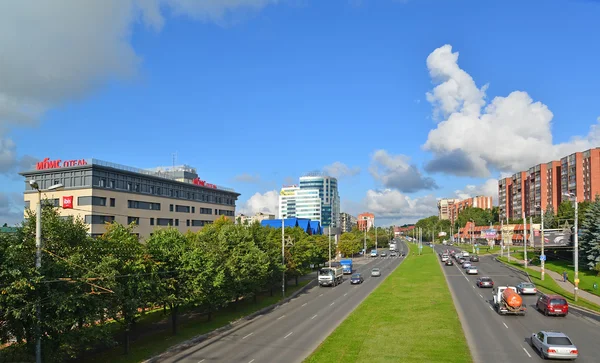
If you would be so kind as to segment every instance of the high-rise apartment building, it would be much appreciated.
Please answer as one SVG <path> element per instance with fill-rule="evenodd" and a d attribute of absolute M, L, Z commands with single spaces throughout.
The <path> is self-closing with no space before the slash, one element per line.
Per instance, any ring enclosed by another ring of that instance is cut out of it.
<path fill-rule="evenodd" d="M 579 202 L 586 201 L 593 201 L 600 192 L 600 147 L 580 152 L 576 152 L 564 157 L 559 161 L 552 161 L 531 167 L 527 172 L 524 171 L 514 174 L 509 182 L 505 179 L 499 179 L 499 194 L 501 211 L 506 210 L 509 218 L 518 219 L 522 218 L 523 209 L 526 216 L 536 216 L 552 207 L 555 212 L 564 199 L 563 195 L 567 193 L 574 194 Z M 506 192 L 504 197 L 502 191 Z"/>
<path fill-rule="evenodd" d="M 321 173 L 310 173 L 300 177 L 300 181 L 299 186 L 301 190 L 318 190 L 321 201 L 320 215 L 318 220 L 321 222 L 321 226 L 325 228 L 340 228 L 340 200 L 338 188 L 338 183 L 336 178 L 324 175 Z M 316 220 L 316 218 L 311 218 L 312 220 Z"/>
<path fill-rule="evenodd" d="M 439 200 L 438 201 L 438 216 L 440 220 L 450 220 L 451 214 L 451 209 L 454 203 L 458 203 L 460 201 L 459 199 L 451 198 L 443 198 Z"/>
<path fill-rule="evenodd" d="M 375 219 L 375 218 L 374 214 L 370 213 L 363 213 L 358 215 L 357 220 L 357 225 L 360 231 L 364 231 L 366 229 L 367 231 L 374 227 Z"/>
<path fill-rule="evenodd" d="M 508 177 L 499 180 L 498 194 L 500 215 L 501 220 L 506 220 L 506 218 L 512 216 L 512 177 Z"/>
<path fill-rule="evenodd" d="M 341 231 L 342 233 L 347 232 L 351 232 L 353 227 L 357 225 L 357 218 L 347 213 L 341 212 L 340 215 L 340 221 Z"/>
<path fill-rule="evenodd" d="M 492 209 L 493 205 L 493 198 L 490 196 L 477 196 L 457 201 L 452 204 L 449 209 L 449 218 L 452 223 L 457 219 L 459 214 L 465 209 L 471 207 L 475 208 L 488 209 Z"/>

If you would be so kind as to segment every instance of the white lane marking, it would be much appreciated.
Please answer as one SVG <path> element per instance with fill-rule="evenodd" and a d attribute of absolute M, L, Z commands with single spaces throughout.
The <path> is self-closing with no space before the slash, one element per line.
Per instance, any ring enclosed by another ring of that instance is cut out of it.
<path fill-rule="evenodd" d="M 313 315 L 315 316 L 311 317 L 311 321 L 312 320 L 317 317 L 317 315 Z"/>
<path fill-rule="evenodd" d="M 329 305 L 332 306 L 336 303 L 334 302 L 333 302 Z"/>
<path fill-rule="evenodd" d="M 308 303 L 304 303 L 303 305 L 302 303 L 302 307 L 306 306 L 307 304 Z"/>
<path fill-rule="evenodd" d="M 251 336 L 252 334 L 253 336 L 253 332 L 252 332 L 248 334 L 241 339 L 245 339 Z"/>
<path fill-rule="evenodd" d="M 478 295 L 482 298 L 484 297 L 480 294 Z"/>
<path fill-rule="evenodd" d="M 488 305 L 491 311 L 492 310 L 493 312 L 494 309 L 490 306 Z"/>
<path fill-rule="evenodd" d="M 320 294 L 319 297 L 323 296 L 323 294 Z"/>
<path fill-rule="evenodd" d="M 532 357 L 524 347 L 522 347 L 522 348 L 528 356 L 530 359 Z"/>
<path fill-rule="evenodd" d="M 285 317 L 285 315 L 283 315 L 278 318 L 276 319 L 279 320 Z"/>
<path fill-rule="evenodd" d="M 508 329 L 508 327 L 503 321 L 503 325 Z"/>
<path fill-rule="evenodd" d="M 463 275 L 466 280 L 469 281 L 467 277 Z"/>
<path fill-rule="evenodd" d="M 247 363 L 253 363 L 255 360 L 256 359 L 252 359 L 252 360 Z"/>
<path fill-rule="evenodd" d="M 294 333 L 292 332 L 291 332 L 285 336 L 284 339 L 285 339 L 292 335 Z"/>
<path fill-rule="evenodd" d="M 198 363 L 201 363 L 205 361 L 205 359 L 201 359 L 203 360 L 198 361 Z"/>
<path fill-rule="evenodd" d="M 472 286 L 473 289 L 475 289 L 475 286 Z"/>
<path fill-rule="evenodd" d="M 347 293 L 346 293 L 342 296 L 347 296 Z"/>

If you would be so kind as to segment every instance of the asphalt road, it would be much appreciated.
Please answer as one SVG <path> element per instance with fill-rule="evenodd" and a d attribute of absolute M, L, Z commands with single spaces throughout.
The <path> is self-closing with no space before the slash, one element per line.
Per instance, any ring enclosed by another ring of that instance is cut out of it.
<path fill-rule="evenodd" d="M 275 362 L 301 362 L 316 349 L 319 345 L 402 261 L 404 257 L 383 257 L 371 258 L 355 263 L 354 270 L 363 274 L 365 281 L 361 285 L 350 285 L 350 275 L 345 275 L 345 281 L 336 287 L 314 287 L 273 311 L 261 316 L 199 344 L 170 358 L 163 360 L 163 362 L 191 363 L 233 362 L 250 363 Z M 370 269 L 374 267 L 380 267 L 382 277 L 370 277 Z M 399 244 L 400 251 L 408 251 L 405 245 Z"/>
<path fill-rule="evenodd" d="M 479 275 L 467 275 L 459 265 L 447 266 L 443 265 L 449 284 L 462 310 L 466 333 L 469 339 L 475 362 L 535 362 L 543 360 L 537 351 L 533 349 L 529 343 L 529 337 L 533 333 L 542 330 L 550 330 L 561 331 L 570 337 L 579 350 L 578 362 L 599 362 L 600 353 L 598 345 L 600 341 L 600 323 L 570 309 L 568 317 L 546 317 L 535 309 L 537 298 L 534 294 L 522 296 L 527 308 L 526 316 L 500 316 L 492 307 L 492 288 L 480 289 L 474 285 L 478 276 L 488 276 L 492 278 L 496 286 L 508 285 L 515 286 L 526 279 L 524 275 L 512 270 L 489 256 L 480 256 L 480 262 L 472 263 L 479 268 Z M 459 250 L 455 247 L 435 246 L 437 253 L 450 249 Z"/>

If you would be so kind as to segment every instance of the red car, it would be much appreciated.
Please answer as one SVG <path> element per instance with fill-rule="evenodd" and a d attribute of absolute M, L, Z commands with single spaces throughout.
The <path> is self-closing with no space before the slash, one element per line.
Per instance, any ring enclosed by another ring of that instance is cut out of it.
<path fill-rule="evenodd" d="M 543 295 L 539 297 L 535 307 L 546 316 L 550 315 L 554 315 L 566 317 L 568 313 L 569 308 L 568 303 L 565 298 L 559 295 Z"/>

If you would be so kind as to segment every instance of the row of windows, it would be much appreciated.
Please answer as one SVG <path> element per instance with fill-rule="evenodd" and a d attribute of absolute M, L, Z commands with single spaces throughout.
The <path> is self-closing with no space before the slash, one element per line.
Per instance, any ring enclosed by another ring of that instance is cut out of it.
<path fill-rule="evenodd" d="M 84 219 L 86 224 L 102 224 L 114 222 L 116 216 L 92 215 L 86 215 Z M 149 218 L 149 225 L 166 226 L 173 226 L 177 227 L 180 226 L 180 219 L 164 218 Z M 186 226 L 201 227 L 208 224 L 212 224 L 212 221 L 204 220 L 194 220 L 186 219 Z M 133 224 L 140 225 L 140 217 L 135 217 L 129 216 L 127 220 L 127 224 Z"/>

